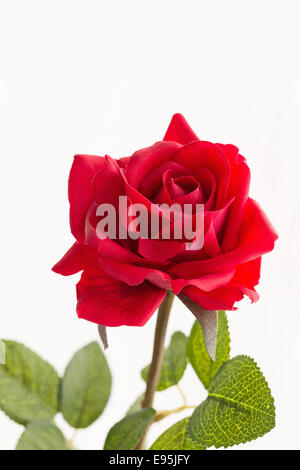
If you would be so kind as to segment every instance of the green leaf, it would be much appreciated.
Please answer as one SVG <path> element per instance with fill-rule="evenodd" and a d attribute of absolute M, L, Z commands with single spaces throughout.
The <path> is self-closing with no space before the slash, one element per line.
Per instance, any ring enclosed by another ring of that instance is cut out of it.
<path fill-rule="evenodd" d="M 67 366 L 62 382 L 61 393 L 61 410 L 66 421 L 72 426 L 76 428 L 86 428 L 96 420 L 102 413 L 108 401 L 110 394 L 112 381 L 111 374 L 106 359 L 97 342 L 92 342 L 84 347 L 75 354 Z"/>
<path fill-rule="evenodd" d="M 104 450 L 133 450 L 137 446 L 145 431 L 155 416 L 155 411 L 151 408 L 147 408 L 127 416 L 112 427 L 109 432 L 105 441 Z"/>
<path fill-rule="evenodd" d="M 12 341 L 5 341 L 6 349 L 6 365 L 0 365 L 0 408 L 12 419 L 18 423 L 22 424 L 26 424 L 31 421 L 35 421 L 48 419 L 54 416 L 58 410 L 59 380 L 58 374 L 51 365 L 34 352 L 22 344 Z"/>
<path fill-rule="evenodd" d="M 5 364 L 6 362 L 6 349 L 4 341 L 3 342 L 0 338 L 0 364 Z"/>
<path fill-rule="evenodd" d="M 141 394 L 132 404 L 128 410 L 126 414 L 126 416 L 130 416 L 129 415 L 141 410 L 142 408 L 142 401 L 144 397 L 144 394 Z"/>
<path fill-rule="evenodd" d="M 151 450 L 194 450 L 195 448 L 192 442 L 190 446 L 186 445 L 185 440 L 189 422 L 189 418 L 186 418 L 176 423 L 166 430 L 163 434 L 159 436 L 150 449 Z"/>
<path fill-rule="evenodd" d="M 20 438 L 17 444 L 16 450 L 71 450 L 68 446 L 64 437 L 60 429 L 53 424 L 49 422 L 33 422 L 28 425 L 23 433 Z"/>
<path fill-rule="evenodd" d="M 216 349 L 216 360 L 213 362 L 208 354 L 206 348 L 202 329 L 198 321 L 195 322 L 191 331 L 187 344 L 187 354 L 192 366 L 205 388 L 208 388 L 212 379 L 224 362 L 229 361 L 230 345 L 230 341 L 227 318 L 224 311 L 218 311 L 218 329 Z"/>
<path fill-rule="evenodd" d="M 181 379 L 184 373 L 187 363 L 186 350 L 187 338 L 182 332 L 178 331 L 173 334 L 171 340 L 170 344 L 166 350 L 164 356 L 161 374 L 159 383 L 156 390 L 162 391 L 172 386 L 177 384 Z M 146 382 L 148 377 L 149 366 L 147 366 L 141 372 L 142 377 Z"/>
<path fill-rule="evenodd" d="M 209 388 L 208 398 L 196 409 L 190 419 L 187 434 L 186 444 L 191 442 L 198 447 L 226 447 L 253 440 L 270 431 L 275 425 L 275 412 L 274 401 L 267 383 L 262 373 L 253 360 L 246 356 L 238 356 L 224 364 L 213 379 Z"/>

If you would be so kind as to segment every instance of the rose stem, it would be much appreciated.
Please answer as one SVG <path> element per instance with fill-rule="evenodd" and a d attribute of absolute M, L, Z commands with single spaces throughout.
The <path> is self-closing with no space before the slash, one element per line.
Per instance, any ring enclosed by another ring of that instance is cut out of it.
<path fill-rule="evenodd" d="M 164 353 L 164 346 L 168 321 L 174 298 L 174 294 L 172 292 L 168 291 L 164 300 L 160 306 L 158 312 L 157 320 L 156 324 L 152 359 L 149 370 L 148 375 L 145 395 L 142 404 L 142 408 L 147 408 L 152 406 L 156 389 L 160 378 L 161 371 Z M 147 431 L 147 429 L 144 435 L 135 449 L 140 450 L 144 448 L 145 439 Z"/>

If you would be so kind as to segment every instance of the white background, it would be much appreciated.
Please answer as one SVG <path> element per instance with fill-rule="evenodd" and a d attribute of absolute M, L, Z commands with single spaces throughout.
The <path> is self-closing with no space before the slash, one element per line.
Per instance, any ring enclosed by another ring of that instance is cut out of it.
<path fill-rule="evenodd" d="M 182 112 L 201 139 L 236 144 L 247 158 L 252 172 L 251 195 L 260 202 L 280 235 L 275 251 L 264 257 L 261 282 L 258 288 L 262 300 L 252 305 L 244 301 L 238 311 L 229 313 L 232 342 L 232 355 L 243 353 L 254 357 L 267 378 L 276 401 L 278 427 L 266 436 L 239 449 L 300 449 L 299 422 L 300 352 L 299 271 L 300 92 L 299 33 L 300 0 L 241 0 L 153 1 L 0 0 L 0 44 L 1 266 L 1 299 L 0 336 L 22 341 L 53 363 L 61 374 L 74 351 L 97 337 L 96 326 L 75 317 L 75 283 L 79 277 L 63 278 L 51 272 L 51 267 L 73 242 L 68 227 L 67 178 L 74 153 L 109 154 L 114 157 L 125 156 L 162 138 L 173 113 Z M 123 327 L 109 330 L 110 346 L 107 355 L 114 377 L 113 393 L 109 405 L 100 419 L 90 429 L 78 432 L 75 445 L 83 449 L 100 449 L 109 427 L 121 418 L 131 403 L 145 388 L 138 371 L 150 360 L 155 317 L 143 328 Z M 22 429 L 0 413 L 0 449 L 14 448 Z M 182 386 L 191 404 L 198 404 L 206 395 L 190 368 L 186 372 Z M 193 322 L 192 315 L 177 303 L 173 311 L 167 337 L 178 328 L 188 333 Z M 155 404 L 158 409 L 180 406 L 182 400 L 174 388 L 158 394 Z M 149 443 L 162 431 L 182 416 L 175 416 L 152 427 Z M 71 429 L 61 425 L 69 438 Z"/>

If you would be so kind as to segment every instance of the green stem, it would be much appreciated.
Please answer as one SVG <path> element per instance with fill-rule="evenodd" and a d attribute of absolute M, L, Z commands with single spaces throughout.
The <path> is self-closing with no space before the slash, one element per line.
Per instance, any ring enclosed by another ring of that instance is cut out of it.
<path fill-rule="evenodd" d="M 170 313 L 174 298 L 174 294 L 168 290 L 167 294 L 158 311 L 157 321 L 156 325 L 152 358 L 148 374 L 146 390 L 142 406 L 144 408 L 152 407 L 155 393 L 160 378 L 164 352 L 164 347 L 167 328 Z M 144 448 L 146 435 L 148 430 L 146 430 L 145 434 L 135 449 L 140 450 Z"/>

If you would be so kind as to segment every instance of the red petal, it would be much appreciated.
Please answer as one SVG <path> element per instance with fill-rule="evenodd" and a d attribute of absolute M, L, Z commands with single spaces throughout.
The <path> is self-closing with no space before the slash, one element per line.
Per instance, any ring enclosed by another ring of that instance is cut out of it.
<path fill-rule="evenodd" d="M 197 136 L 191 128 L 185 119 L 182 115 L 178 113 L 173 116 L 166 133 L 163 140 L 166 141 L 172 141 L 177 142 L 181 144 L 186 144 L 193 141 L 199 140 Z"/>
<path fill-rule="evenodd" d="M 184 287 L 189 286 L 193 286 L 198 288 L 205 292 L 210 292 L 218 288 L 225 286 L 230 282 L 234 275 L 236 269 L 229 269 L 224 271 L 220 271 L 216 273 L 205 275 L 195 279 L 187 280 L 183 280 L 179 279 L 172 282 L 177 288 L 177 285 L 181 287 L 174 290 L 176 293 L 181 291 Z"/>
<path fill-rule="evenodd" d="M 101 241 L 96 234 L 91 244 L 93 247 L 101 256 L 111 258 L 109 259 L 115 260 L 121 262 L 132 262 L 132 263 L 141 261 L 141 259 L 138 255 L 124 247 L 120 245 L 115 241 L 108 238 Z"/>
<path fill-rule="evenodd" d="M 100 266 L 107 275 L 111 277 L 127 284 L 127 285 L 134 286 L 141 284 L 146 280 L 148 280 L 153 284 L 163 289 L 171 289 L 170 276 L 166 273 L 156 269 L 145 267 L 136 266 L 131 264 L 117 262 L 107 258 L 100 257 L 99 262 Z"/>
<path fill-rule="evenodd" d="M 169 269 L 169 272 L 174 275 L 185 278 L 188 277 L 192 278 L 237 266 L 257 258 L 264 254 L 273 250 L 275 241 L 278 237 L 274 229 L 264 213 L 256 202 L 249 198 L 246 205 L 243 221 L 241 226 L 237 243 L 237 248 L 227 253 L 211 259 L 205 260 L 180 263 Z"/>
<path fill-rule="evenodd" d="M 194 302 L 198 304 L 203 308 L 207 310 L 235 310 L 234 304 L 243 298 L 243 294 L 240 288 L 232 286 L 228 286 L 215 290 L 211 292 L 204 292 L 197 288 L 192 286 L 187 286 L 182 292 L 182 294 L 187 296 Z"/>
<path fill-rule="evenodd" d="M 155 287 L 147 282 L 135 287 L 129 286 L 114 279 L 107 277 L 100 277 L 89 279 L 83 275 L 77 286 L 77 296 L 78 300 L 77 307 L 77 313 L 79 317 L 104 326 L 119 326 L 123 325 L 134 326 L 142 326 L 146 323 L 162 302 L 166 294 L 166 291 Z"/>
<path fill-rule="evenodd" d="M 88 269 L 93 270 L 98 268 L 97 256 L 96 252 L 86 245 L 80 244 L 76 241 L 73 246 L 69 249 L 59 262 L 51 269 L 57 273 L 65 276 L 72 275 L 84 269 Z"/>
<path fill-rule="evenodd" d="M 181 241 L 163 240 L 148 239 L 144 239 L 140 238 L 138 244 L 138 251 L 140 255 L 151 260 L 156 260 L 160 262 L 165 261 L 175 256 L 183 250 L 185 243 Z"/>
<path fill-rule="evenodd" d="M 139 189 L 147 198 L 153 197 L 159 190 L 162 184 L 162 181 L 165 181 L 167 176 L 169 175 L 174 177 L 188 175 L 188 171 L 181 165 L 172 161 L 168 161 L 154 169 L 150 174 L 146 175 L 144 180 L 141 183 Z"/>
<path fill-rule="evenodd" d="M 70 224 L 72 233 L 78 241 L 83 242 L 84 240 L 84 236 L 85 218 L 90 205 L 93 199 L 92 192 L 92 181 L 95 175 L 105 164 L 105 160 L 103 157 L 88 155 L 75 155 L 69 178 L 69 187 L 68 189 L 70 205 Z"/>
<path fill-rule="evenodd" d="M 120 167 L 121 168 L 125 169 L 127 166 L 128 162 L 130 158 L 131 157 L 123 157 L 119 159 L 118 158 L 117 162 Z"/>
<path fill-rule="evenodd" d="M 186 145 L 177 151 L 173 158 L 173 161 L 182 165 L 189 169 L 195 178 L 198 179 L 198 171 L 204 168 L 210 170 L 216 180 L 217 195 L 215 208 L 218 209 L 224 205 L 227 199 L 227 195 L 230 176 L 230 166 L 228 160 L 218 146 L 212 143 L 203 141 L 197 141 Z"/>
<path fill-rule="evenodd" d="M 237 265 L 236 271 L 231 283 L 232 284 L 240 285 L 245 286 L 251 289 L 258 284 L 260 278 L 261 262 L 262 258 L 261 257 L 238 266 Z"/>
<path fill-rule="evenodd" d="M 167 161 L 171 160 L 172 155 L 179 149 L 182 148 L 180 144 L 173 142 L 158 142 L 152 146 L 145 148 L 134 153 L 128 162 L 126 172 L 126 177 L 129 184 L 135 188 L 139 188 L 139 186 L 146 176 L 150 174 L 153 170 Z"/>
<path fill-rule="evenodd" d="M 230 163 L 231 170 L 230 183 L 228 193 L 229 198 L 234 197 L 235 199 L 231 207 L 226 230 L 222 244 L 222 250 L 226 252 L 234 248 L 235 246 L 238 234 L 242 220 L 246 203 L 248 198 L 250 182 L 250 170 L 243 158 L 238 153 L 238 149 L 231 145 L 227 145 L 217 144 L 227 156 Z"/>
<path fill-rule="evenodd" d="M 209 256 L 214 257 L 218 256 L 222 253 L 221 252 L 218 239 L 216 233 L 213 223 L 210 221 L 207 231 L 205 232 L 204 243 L 203 247 L 206 252 Z"/>
<path fill-rule="evenodd" d="M 99 204 L 106 204 L 110 203 L 117 207 L 119 200 L 119 195 L 124 195 L 124 186 L 123 181 L 117 161 L 106 155 L 105 160 L 105 164 L 99 171 L 95 176 L 93 180 L 93 196 L 95 201 Z"/>
<path fill-rule="evenodd" d="M 144 281 L 148 281 L 155 286 L 162 289 L 171 290 L 177 295 L 184 288 L 189 285 L 195 286 L 206 292 L 208 292 L 225 285 L 228 284 L 234 275 L 235 271 L 234 269 L 230 269 L 211 274 L 204 275 L 200 277 L 191 279 L 173 279 L 166 273 L 157 269 L 137 266 L 131 264 L 121 263 L 100 257 L 99 262 L 101 269 L 109 276 L 131 286 L 141 285 Z"/>

